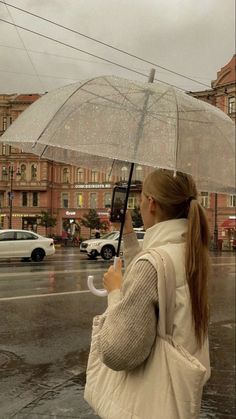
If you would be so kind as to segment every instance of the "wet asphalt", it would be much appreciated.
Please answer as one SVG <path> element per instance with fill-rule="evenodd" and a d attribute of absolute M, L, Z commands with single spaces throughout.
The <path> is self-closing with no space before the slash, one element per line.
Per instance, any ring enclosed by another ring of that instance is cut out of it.
<path fill-rule="evenodd" d="M 95 419 L 96 417 L 83 399 L 86 366 L 90 341 L 92 320 L 95 315 L 104 312 L 106 305 L 106 299 L 93 296 L 87 289 L 87 275 L 94 274 L 96 287 L 102 287 L 102 272 L 109 267 L 111 263 L 98 259 L 92 262 L 76 248 L 59 248 L 54 256 L 39 263 L 5 260 L 0 261 L 0 328 L 1 332 L 0 361 L 0 419 L 21 418 L 55 418 L 74 418 Z M 212 267 L 210 293 L 211 314 L 210 335 L 212 376 L 204 391 L 201 415 L 201 419 L 210 418 L 228 419 L 235 418 L 235 270 L 235 254 L 223 252 L 219 254 L 212 254 Z"/>

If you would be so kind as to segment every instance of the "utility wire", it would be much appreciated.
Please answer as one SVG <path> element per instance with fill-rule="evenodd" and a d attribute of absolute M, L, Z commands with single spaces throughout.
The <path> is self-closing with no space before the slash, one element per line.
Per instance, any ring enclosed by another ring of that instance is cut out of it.
<path fill-rule="evenodd" d="M 117 51 L 136 59 L 156 67 L 161 68 L 161 69 L 191 81 L 198 84 L 202 85 L 208 88 L 210 88 L 210 86 L 202 82 L 196 80 L 190 77 L 169 69 L 165 67 L 144 59 L 140 57 L 126 51 L 113 46 L 105 42 L 104 42 L 80 32 L 72 29 L 48 19 L 34 13 L 30 12 L 26 10 L 5 2 L 5 1 L 0 0 L 0 3 L 3 3 L 8 5 L 8 6 L 30 15 L 54 25 L 81 36 L 100 44 Z"/>
<path fill-rule="evenodd" d="M 40 83 L 42 89 L 45 90 L 44 86 L 35 66 L 31 57 L 24 42 L 22 37 L 21 36 L 19 31 L 17 25 L 15 25 L 15 22 L 8 8 L 8 4 L 4 1 L 0 1 L 6 6 L 6 9 L 15 27 L 15 29 L 20 40 L 23 46 L 28 58 L 35 73 Z"/>
<path fill-rule="evenodd" d="M 106 62 L 135 73 L 143 76 L 147 79 L 148 75 L 139 71 L 132 69 L 128 67 L 112 61 L 96 55 L 88 52 L 76 47 L 64 42 L 60 41 L 56 39 L 40 33 L 29 29 L 19 25 L 17 25 L 4 19 L 0 18 L 0 22 L 1 21 L 10 25 L 15 26 L 21 29 L 34 34 L 62 45 L 78 51 Z M 185 92 L 186 90 L 172 84 L 163 81 L 158 79 L 154 79 L 172 87 L 176 87 L 176 88 Z"/>

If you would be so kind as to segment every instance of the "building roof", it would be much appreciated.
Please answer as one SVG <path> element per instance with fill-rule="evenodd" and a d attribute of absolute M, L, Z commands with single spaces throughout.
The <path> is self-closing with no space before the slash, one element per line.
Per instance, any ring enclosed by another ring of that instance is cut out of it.
<path fill-rule="evenodd" d="M 214 88 L 219 87 L 219 86 L 228 84 L 235 83 L 236 79 L 236 53 L 232 58 L 225 66 L 221 68 L 221 70 L 217 72 L 217 79 L 213 81 L 212 82 L 212 88 Z"/>

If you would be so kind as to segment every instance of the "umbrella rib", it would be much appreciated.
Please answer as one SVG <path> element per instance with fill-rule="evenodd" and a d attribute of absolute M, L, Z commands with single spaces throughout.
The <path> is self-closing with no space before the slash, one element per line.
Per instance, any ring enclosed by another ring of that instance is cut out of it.
<path fill-rule="evenodd" d="M 92 80 L 88 80 L 82 84 L 71 94 L 68 97 L 64 102 L 57 110 L 53 116 L 42 131 L 39 136 L 36 140 L 34 144 L 33 143 L 32 148 L 34 148 L 37 143 L 44 133 L 48 127 L 52 120 L 59 112 L 62 108 L 68 101 L 79 89 L 90 81 Z M 95 79 L 94 77 L 93 81 Z"/>

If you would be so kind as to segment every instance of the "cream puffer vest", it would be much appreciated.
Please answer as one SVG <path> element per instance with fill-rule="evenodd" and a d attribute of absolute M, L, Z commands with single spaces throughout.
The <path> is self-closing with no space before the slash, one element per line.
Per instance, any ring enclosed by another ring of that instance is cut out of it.
<path fill-rule="evenodd" d="M 179 219 L 177 220 L 170 220 L 158 223 L 153 226 L 146 231 L 141 254 L 134 262 L 134 263 L 140 258 L 149 260 L 155 268 L 157 262 L 153 260 L 154 255 L 148 254 L 148 249 L 155 248 L 161 248 L 169 254 L 174 266 L 176 278 L 176 306 L 174 320 L 173 336 L 176 342 L 181 345 L 200 361 L 205 367 L 207 371 L 206 376 L 206 382 L 210 376 L 210 367 L 209 350 L 208 337 L 205 341 L 204 345 L 199 349 L 196 341 L 192 319 L 191 304 L 188 285 L 186 280 L 185 261 L 185 237 L 187 229 L 187 219 Z"/>

